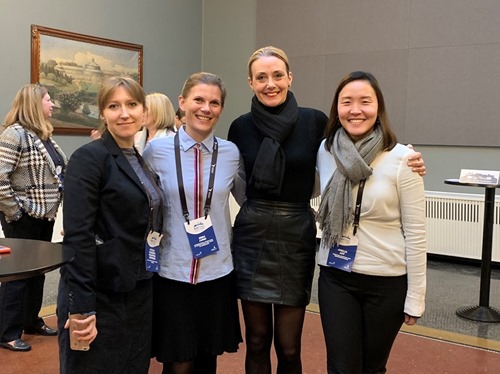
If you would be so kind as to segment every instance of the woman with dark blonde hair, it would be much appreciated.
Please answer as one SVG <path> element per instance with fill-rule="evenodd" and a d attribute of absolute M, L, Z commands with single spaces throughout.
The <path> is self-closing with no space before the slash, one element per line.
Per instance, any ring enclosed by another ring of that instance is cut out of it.
<path fill-rule="evenodd" d="M 179 106 L 186 112 L 186 124 L 172 137 L 153 139 L 145 149 L 144 156 L 153 171 L 158 174 L 164 197 L 164 238 L 160 246 L 160 266 L 158 275 L 154 280 L 154 323 L 153 354 L 163 365 L 163 374 L 215 374 L 217 369 L 217 356 L 227 352 L 235 352 L 241 340 L 238 309 L 231 252 L 231 224 L 229 208 L 229 193 L 233 194 L 240 204 L 244 198 L 244 188 L 243 167 L 237 147 L 232 143 L 214 136 L 213 131 L 224 107 L 226 91 L 222 81 L 217 75 L 205 72 L 193 73 L 186 81 L 179 99 Z"/>
<path fill-rule="evenodd" d="M 142 126 L 146 101 L 145 94 L 139 83 L 130 78 L 112 77 L 105 81 L 101 87 L 98 98 L 100 116 L 106 129 L 101 138 L 84 145 L 74 152 L 68 164 L 63 221 L 65 233 L 62 249 L 74 251 L 75 259 L 61 268 L 57 307 L 59 334 L 60 373 L 117 373 L 144 374 L 148 372 L 151 350 L 152 318 L 152 276 L 157 259 L 151 254 L 161 238 L 162 216 L 162 196 L 157 184 L 157 179 L 134 148 L 134 136 Z"/>
<path fill-rule="evenodd" d="M 290 89 L 293 77 L 285 51 L 269 46 L 255 51 L 248 61 L 248 82 L 254 94 L 251 111 L 232 122 L 227 138 L 236 144 L 242 154 L 245 166 L 247 183 L 246 190 L 247 201 L 242 207 L 234 222 L 233 254 L 237 278 L 238 294 L 240 298 L 245 322 L 247 351 L 245 364 L 246 374 L 271 374 L 270 350 L 273 340 L 278 360 L 277 372 L 289 374 L 302 373 L 301 356 L 301 336 L 306 306 L 310 299 L 316 252 L 316 229 L 309 201 L 312 194 L 315 178 L 315 155 L 322 139 L 327 118 L 325 114 L 315 109 L 299 107 Z"/>
<path fill-rule="evenodd" d="M 5 237 L 51 241 L 56 214 L 63 196 L 63 180 L 67 159 L 63 152 L 52 138 L 53 127 L 48 119 L 52 116 L 54 105 L 46 88 L 39 84 L 27 84 L 18 91 L 11 108 L 6 117 L 0 140 L 0 220 Z M 39 275 L 28 279 L 2 283 L 0 289 L 0 346 L 13 351 L 27 351 L 31 349 L 30 345 L 21 339 L 22 332 L 29 334 L 56 335 L 57 331 L 47 326 L 38 315 L 42 304 L 45 275 Z"/>

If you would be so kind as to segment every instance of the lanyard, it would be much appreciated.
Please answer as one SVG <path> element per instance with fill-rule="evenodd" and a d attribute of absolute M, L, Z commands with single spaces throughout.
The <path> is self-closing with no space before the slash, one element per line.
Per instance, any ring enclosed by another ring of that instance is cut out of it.
<path fill-rule="evenodd" d="M 182 168 L 181 163 L 180 156 L 179 133 L 177 132 L 174 138 L 174 142 L 175 156 L 177 177 L 180 199 L 184 217 L 187 223 L 189 223 L 189 212 L 187 206 L 183 181 L 182 172 Z M 216 138 L 214 137 L 212 157 L 210 169 L 209 183 L 204 207 L 205 219 L 208 215 L 210 210 L 214 184 L 216 167 L 218 152 L 218 144 Z"/>
<path fill-rule="evenodd" d="M 356 203 L 355 208 L 355 212 L 353 226 L 353 235 L 356 235 L 357 230 L 359 226 L 360 216 L 361 207 L 362 197 L 363 192 L 366 179 L 364 179 L 360 181 L 358 189 Z"/>
<path fill-rule="evenodd" d="M 41 140 L 45 148 L 49 154 L 53 161 L 55 166 L 63 166 L 63 160 L 61 156 L 57 151 L 52 143 L 50 138 L 46 139 L 48 140 Z"/>
<path fill-rule="evenodd" d="M 150 207 L 150 215 L 149 219 L 152 230 L 156 232 L 161 232 L 163 224 L 163 197 L 161 189 L 158 187 L 158 183 L 154 176 L 153 172 L 148 168 L 144 161 L 144 160 L 134 147 L 134 151 L 138 161 L 145 175 L 149 180 L 157 195 L 159 199 L 159 205 L 156 209 L 151 206 L 152 199 L 149 191 L 147 187 L 143 186 L 143 190 L 144 190 L 148 198 Z"/>

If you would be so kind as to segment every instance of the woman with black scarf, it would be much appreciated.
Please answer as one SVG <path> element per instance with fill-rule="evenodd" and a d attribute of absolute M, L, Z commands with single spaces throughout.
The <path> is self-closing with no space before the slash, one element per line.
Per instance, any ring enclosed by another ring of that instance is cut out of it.
<path fill-rule="evenodd" d="M 322 140 L 327 119 L 326 115 L 318 110 L 298 107 L 295 97 L 289 89 L 293 79 L 286 54 L 280 48 L 266 47 L 258 50 L 251 56 L 248 64 L 249 84 L 255 94 L 252 100 L 251 112 L 238 117 L 230 127 L 228 139 L 238 145 L 244 161 L 247 181 L 246 194 L 248 199 L 241 209 L 234 224 L 233 243 L 233 256 L 237 277 L 238 295 L 241 301 L 246 328 L 246 373 L 271 373 L 270 349 L 274 337 L 278 363 L 278 373 L 302 373 L 300 353 L 302 329 L 306 307 L 310 299 L 315 260 L 316 230 L 313 213 L 309 204 L 315 181 L 315 156 Z"/>

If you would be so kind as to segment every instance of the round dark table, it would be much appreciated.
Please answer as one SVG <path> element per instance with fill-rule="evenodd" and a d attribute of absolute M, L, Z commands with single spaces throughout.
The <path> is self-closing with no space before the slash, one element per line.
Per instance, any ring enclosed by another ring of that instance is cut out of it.
<path fill-rule="evenodd" d="M 494 218 L 495 200 L 495 189 L 500 187 L 500 184 L 485 184 L 464 182 L 460 182 L 459 179 L 446 179 L 443 183 L 452 185 L 472 187 L 480 187 L 485 188 L 485 196 L 482 245 L 481 268 L 479 305 L 467 306 L 457 309 L 456 314 L 461 317 L 480 322 L 500 322 L 500 311 L 494 308 L 489 306 L 491 279 L 492 245 L 493 237 Z"/>
<path fill-rule="evenodd" d="M 5 282 L 27 278 L 49 272 L 72 260 L 75 254 L 63 250 L 61 244 L 35 240 L 7 238 L 0 238 L 0 244 L 11 248 L 10 254 L 0 254 L 0 282 Z"/>

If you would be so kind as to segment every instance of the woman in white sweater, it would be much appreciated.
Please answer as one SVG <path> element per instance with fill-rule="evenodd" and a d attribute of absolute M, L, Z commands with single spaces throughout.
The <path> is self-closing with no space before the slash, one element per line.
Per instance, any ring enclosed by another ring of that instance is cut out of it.
<path fill-rule="evenodd" d="M 413 151 L 398 143 L 389 125 L 383 96 L 377 81 L 370 73 L 357 71 L 349 74 L 340 83 L 336 91 L 326 130 L 326 137 L 319 149 L 317 159 L 322 195 L 319 217 L 320 226 L 323 231 L 318 260 L 320 266 L 319 299 L 322 323 L 327 347 L 328 373 L 384 373 L 391 348 L 402 323 L 414 325 L 425 309 L 426 260 L 424 186 L 422 178 L 407 166 L 408 157 Z"/>

